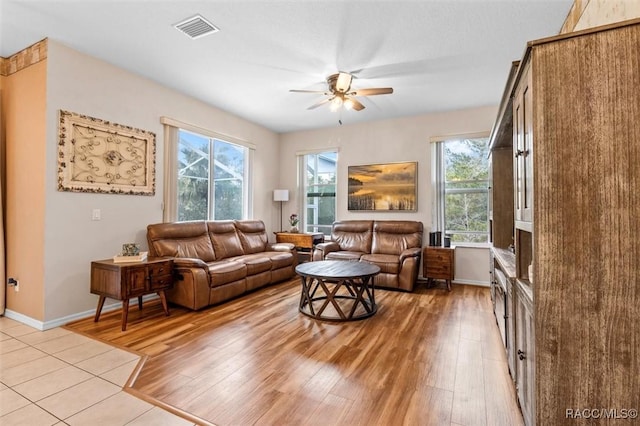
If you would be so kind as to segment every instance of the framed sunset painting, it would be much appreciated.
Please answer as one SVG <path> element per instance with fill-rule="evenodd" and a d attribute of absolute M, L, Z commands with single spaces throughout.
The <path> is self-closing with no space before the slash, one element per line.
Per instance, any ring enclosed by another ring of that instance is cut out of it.
<path fill-rule="evenodd" d="M 400 211 L 413 212 L 417 211 L 417 162 L 400 162 L 353 166 L 348 166 L 348 211 Z"/>

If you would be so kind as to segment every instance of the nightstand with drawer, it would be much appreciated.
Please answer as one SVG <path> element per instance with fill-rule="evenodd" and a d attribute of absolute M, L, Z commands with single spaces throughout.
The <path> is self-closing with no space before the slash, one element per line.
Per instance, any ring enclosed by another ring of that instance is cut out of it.
<path fill-rule="evenodd" d="M 429 284 L 434 280 L 440 279 L 446 281 L 448 291 L 451 291 L 451 282 L 454 278 L 455 268 L 455 247 L 436 247 L 428 246 L 423 249 L 423 276 L 427 279 Z"/>
<path fill-rule="evenodd" d="M 98 322 L 106 297 L 122 301 L 122 331 L 126 330 L 129 302 L 130 298 L 138 297 L 138 307 L 142 310 L 142 295 L 157 293 L 160 298 L 165 313 L 168 317 L 169 312 L 165 294 L 165 290 L 170 288 L 173 284 L 173 260 L 169 258 L 150 258 L 142 262 L 116 263 L 110 259 L 91 262 L 91 293 L 100 295 L 94 321 Z"/>

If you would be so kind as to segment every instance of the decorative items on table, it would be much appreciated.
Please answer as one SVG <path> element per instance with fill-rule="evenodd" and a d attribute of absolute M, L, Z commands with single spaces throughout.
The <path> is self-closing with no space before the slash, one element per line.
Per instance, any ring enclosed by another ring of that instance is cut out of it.
<path fill-rule="evenodd" d="M 141 262 L 147 259 L 148 252 L 140 252 L 138 244 L 134 243 L 126 243 L 122 245 L 122 253 L 113 257 L 114 263 L 137 262 Z"/>
<path fill-rule="evenodd" d="M 299 231 L 299 229 L 297 227 L 297 226 L 299 222 L 298 216 L 296 213 L 292 213 L 289 218 L 289 222 L 291 226 L 290 232 L 293 233 L 298 233 Z"/>

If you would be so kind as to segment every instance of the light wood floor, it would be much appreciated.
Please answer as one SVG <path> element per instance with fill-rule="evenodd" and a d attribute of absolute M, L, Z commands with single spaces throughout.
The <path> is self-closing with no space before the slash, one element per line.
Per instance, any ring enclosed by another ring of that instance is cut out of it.
<path fill-rule="evenodd" d="M 521 425 L 522 421 L 495 320 L 487 288 L 455 285 L 450 293 L 442 288 L 427 289 L 422 284 L 414 294 L 380 290 L 375 293 L 379 308 L 376 316 L 360 321 L 339 324 L 315 321 L 298 312 L 299 280 L 294 280 L 264 289 L 216 307 L 194 312 L 173 306 L 170 317 L 164 317 L 159 301 L 147 302 L 141 312 L 131 307 L 127 332 L 120 332 L 120 311 L 104 314 L 97 324 L 90 318 L 67 326 L 74 330 L 148 356 L 130 391 L 149 400 L 202 419 L 202 424 L 233 425 L 351 425 Z"/>

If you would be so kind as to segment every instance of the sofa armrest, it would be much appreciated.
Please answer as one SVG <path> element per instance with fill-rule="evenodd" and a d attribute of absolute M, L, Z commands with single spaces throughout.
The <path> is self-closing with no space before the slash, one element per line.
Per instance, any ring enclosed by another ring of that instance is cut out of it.
<path fill-rule="evenodd" d="M 405 259 L 414 257 L 419 258 L 421 254 L 422 249 L 417 247 L 413 247 L 415 248 L 410 248 L 406 249 L 400 253 L 399 257 L 400 263 L 404 262 Z"/>
<path fill-rule="evenodd" d="M 289 252 L 294 250 L 295 248 L 294 244 L 290 243 L 274 243 L 269 245 L 269 249 L 273 251 L 280 251 Z"/>
<path fill-rule="evenodd" d="M 324 260 L 327 255 L 332 252 L 339 251 L 340 249 L 338 243 L 334 242 L 326 242 L 322 243 L 316 244 L 313 250 L 313 257 L 312 255 L 314 261 L 320 260 Z"/>
<path fill-rule="evenodd" d="M 200 268 L 208 270 L 208 266 L 203 260 L 196 258 L 174 258 L 173 260 L 175 268 Z"/>

